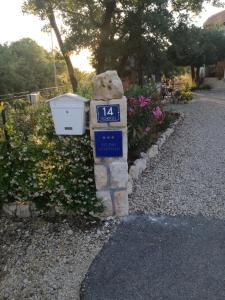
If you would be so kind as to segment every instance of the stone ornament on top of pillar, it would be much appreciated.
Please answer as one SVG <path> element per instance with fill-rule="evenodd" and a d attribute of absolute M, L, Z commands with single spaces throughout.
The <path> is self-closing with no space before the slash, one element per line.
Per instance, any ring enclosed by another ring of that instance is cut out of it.
<path fill-rule="evenodd" d="M 90 104 L 90 131 L 94 155 L 95 169 L 95 179 L 97 192 L 97 196 L 102 198 L 105 209 L 103 216 L 104 217 L 115 215 L 120 216 L 127 215 L 129 210 L 128 203 L 128 184 L 127 143 L 127 100 L 124 94 L 122 83 L 116 71 L 108 71 L 93 78 L 94 93 L 93 99 Z"/>
<path fill-rule="evenodd" d="M 107 72 L 98 75 L 93 78 L 92 80 L 94 88 L 93 95 L 93 99 L 96 100 L 104 100 L 121 99 L 124 94 L 122 82 L 118 76 L 117 72 L 115 71 L 105 71 Z"/>

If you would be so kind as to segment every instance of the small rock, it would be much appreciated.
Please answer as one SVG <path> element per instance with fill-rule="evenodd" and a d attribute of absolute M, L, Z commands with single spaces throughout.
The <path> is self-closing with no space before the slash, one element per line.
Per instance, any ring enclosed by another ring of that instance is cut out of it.
<path fill-rule="evenodd" d="M 141 173 L 146 169 L 147 163 L 147 159 L 141 158 L 143 159 L 139 159 L 135 161 L 136 168 L 137 166 L 139 169 L 139 173 Z"/>
<path fill-rule="evenodd" d="M 28 237 L 29 235 L 29 231 L 26 231 L 25 233 L 25 237 Z"/>
<path fill-rule="evenodd" d="M 30 211 L 30 207 L 29 204 L 20 204 L 17 206 L 16 215 L 17 217 L 22 218 L 29 218 L 31 215 Z"/>
<path fill-rule="evenodd" d="M 140 157 L 146 159 L 148 157 L 147 153 L 141 152 Z"/>
<path fill-rule="evenodd" d="M 67 231 L 67 233 L 68 235 L 72 235 L 73 233 L 73 229 L 72 231 L 71 229 Z"/>
<path fill-rule="evenodd" d="M 157 143 L 156 143 L 159 149 L 161 148 L 166 141 L 166 139 L 163 135 L 162 137 L 158 139 Z"/>
<path fill-rule="evenodd" d="M 148 156 L 150 159 L 156 157 L 157 156 L 159 152 L 158 147 L 157 145 L 153 145 L 149 150 L 148 152 Z"/>
<path fill-rule="evenodd" d="M 138 179 L 140 173 L 139 168 L 135 165 L 134 165 L 130 167 L 129 174 L 132 178 L 137 179 Z"/>
<path fill-rule="evenodd" d="M 10 216 L 14 216 L 16 214 L 17 204 L 15 203 L 11 203 L 7 204 L 4 204 L 2 208 L 3 212 L 6 214 Z"/>

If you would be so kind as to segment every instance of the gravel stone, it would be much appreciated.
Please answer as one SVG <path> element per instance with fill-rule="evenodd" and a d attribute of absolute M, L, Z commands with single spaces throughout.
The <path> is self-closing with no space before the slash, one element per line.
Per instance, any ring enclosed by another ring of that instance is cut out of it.
<path fill-rule="evenodd" d="M 182 125 L 178 125 L 176 131 L 163 146 L 160 152 L 160 155 L 150 160 L 147 169 L 137 181 L 133 193 L 130 197 L 130 213 L 140 212 L 154 214 L 179 215 L 196 215 L 201 214 L 205 216 L 225 218 L 225 191 L 224 187 L 225 183 L 225 111 L 225 92 L 209 92 L 199 93 L 191 103 L 179 105 L 170 105 L 167 109 L 184 112 L 185 117 Z"/>
<path fill-rule="evenodd" d="M 109 219 L 106 224 L 90 226 L 86 229 L 76 224 L 76 217 L 69 217 L 57 220 L 57 218 L 50 219 L 38 218 L 32 220 L 15 218 L 11 219 L 0 214 L 0 299 L 8 300 L 17 299 L 25 299 L 40 300 L 44 299 L 71 300 L 79 299 L 79 295 L 80 285 L 91 263 L 111 234 L 115 228 L 118 221 L 117 219 Z"/>

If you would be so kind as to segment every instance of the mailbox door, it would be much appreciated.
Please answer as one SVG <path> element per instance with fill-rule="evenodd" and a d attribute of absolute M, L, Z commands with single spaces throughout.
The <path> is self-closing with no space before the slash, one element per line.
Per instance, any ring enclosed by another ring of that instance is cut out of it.
<path fill-rule="evenodd" d="M 80 135 L 84 134 L 85 130 L 85 123 L 83 109 L 77 108 L 56 108 L 54 109 L 53 110 L 53 114 L 55 129 L 57 135 Z"/>

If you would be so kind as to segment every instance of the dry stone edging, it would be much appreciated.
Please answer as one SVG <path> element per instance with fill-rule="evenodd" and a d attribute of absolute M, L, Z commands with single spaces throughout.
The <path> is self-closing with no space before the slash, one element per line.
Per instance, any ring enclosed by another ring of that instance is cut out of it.
<path fill-rule="evenodd" d="M 149 150 L 145 153 L 141 153 L 141 158 L 138 159 L 134 161 L 133 165 L 130 167 L 129 172 L 128 189 L 128 193 L 130 196 L 133 192 L 134 179 L 135 180 L 137 180 L 141 174 L 145 171 L 147 167 L 147 163 L 152 159 L 153 159 L 158 156 L 162 147 L 168 139 L 174 132 L 177 126 L 180 125 L 184 118 L 184 113 L 179 113 L 179 117 L 175 122 L 171 124 L 169 128 L 167 128 L 165 132 L 164 131 L 155 144 L 151 146 Z"/>
<path fill-rule="evenodd" d="M 6 215 L 11 217 L 26 218 L 36 217 L 36 216 L 40 215 L 40 213 L 36 208 L 35 204 L 33 203 L 23 204 L 18 202 L 15 202 L 11 203 L 5 203 L 2 208 L 3 213 Z"/>

